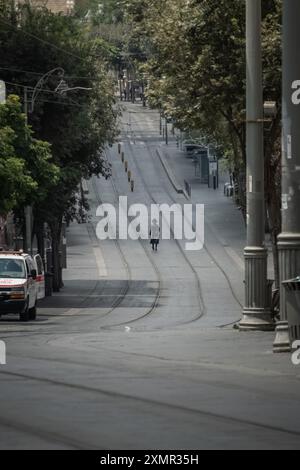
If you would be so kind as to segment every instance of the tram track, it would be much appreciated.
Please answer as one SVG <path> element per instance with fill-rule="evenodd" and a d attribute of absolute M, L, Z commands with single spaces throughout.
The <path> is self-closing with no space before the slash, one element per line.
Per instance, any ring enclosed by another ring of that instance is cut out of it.
<path fill-rule="evenodd" d="M 239 307 L 240 309 L 244 308 L 236 293 L 228 275 L 216 258 L 212 253 L 207 244 L 204 244 L 204 249 L 210 258 L 220 271 L 225 279 L 227 283 L 233 298 Z M 128 148 L 130 148 L 133 159 L 141 177 L 143 178 L 143 184 L 146 186 L 145 180 L 138 165 L 138 162 L 133 149 L 130 139 L 124 136 L 127 142 Z M 153 162 L 154 166 L 157 162 L 157 158 L 156 160 L 154 154 L 156 151 L 156 147 L 154 152 L 153 148 L 147 142 L 145 139 L 144 144 Z M 169 198 L 174 204 L 178 204 L 178 202 L 171 193 L 164 180 L 163 185 L 165 193 L 167 194 Z M 240 319 L 240 318 L 235 321 L 227 324 L 223 324 L 218 327 L 223 328 L 236 324 Z M 134 123 L 138 128 L 137 133 L 141 133 L 143 129 L 139 128 L 141 121 L 134 121 Z M 150 193 L 148 187 L 148 194 L 149 194 L 154 202 L 157 203 Z M 192 225 L 193 230 L 195 231 L 194 225 Z M 133 134 L 135 132 L 132 130 Z"/>
<path fill-rule="evenodd" d="M 179 324 L 189 324 L 195 322 L 199 320 L 207 313 L 207 309 L 205 305 L 202 289 L 201 282 L 198 274 L 195 268 L 187 256 L 179 241 L 175 239 L 173 232 L 171 228 L 171 233 L 174 238 L 174 241 L 179 249 L 180 252 L 186 263 L 192 271 L 195 278 L 198 293 L 197 298 L 199 306 L 199 314 L 193 319 L 186 322 L 183 322 Z M 130 150 L 131 156 L 138 174 L 142 182 L 146 192 L 150 200 L 156 205 L 158 204 L 158 201 L 156 200 L 151 192 L 139 165 L 138 160 L 133 149 L 129 139 L 126 138 L 127 145 Z M 164 190 L 168 195 L 170 197 L 165 187 Z"/>
<path fill-rule="evenodd" d="M 140 320 L 144 319 L 153 313 L 157 309 L 162 290 L 162 278 L 158 268 L 156 264 L 149 254 L 141 239 L 139 241 L 141 246 L 146 256 L 153 268 L 156 274 L 158 287 L 157 287 L 155 296 L 150 308 L 144 313 L 133 319 L 124 322 L 120 322 L 112 325 L 106 326 L 102 326 L 101 329 L 111 329 L 119 327 L 131 325 L 135 323 Z M 116 239 L 115 242 L 120 254 L 123 263 L 126 268 L 128 276 L 128 280 L 127 284 L 126 289 L 120 297 L 117 302 L 117 304 L 113 306 L 111 310 L 105 315 L 106 317 L 113 312 L 116 308 L 120 307 L 122 303 L 128 294 L 132 280 L 131 270 L 129 264 L 126 259 L 124 252 L 123 252 L 118 239 Z M 120 194 L 118 193 L 116 185 L 112 175 L 110 180 L 115 197 L 115 204 L 117 203 L 117 199 Z M 102 202 L 98 189 L 93 178 L 93 186 L 95 195 L 98 203 L 100 204 L 104 203 Z"/>
<path fill-rule="evenodd" d="M 5 376 L 13 378 L 18 378 L 37 383 L 50 385 L 54 387 L 65 388 L 78 392 L 87 392 L 99 396 L 103 396 L 111 399 L 122 400 L 129 402 L 133 401 L 135 405 L 138 403 L 144 406 L 153 406 L 159 409 L 163 410 L 167 409 L 177 413 L 181 412 L 189 415 L 209 418 L 220 423 L 242 425 L 248 427 L 248 432 L 251 427 L 262 430 L 285 434 L 292 436 L 300 436 L 300 431 L 288 429 L 282 426 L 277 426 L 253 420 L 246 419 L 213 412 L 196 407 L 188 406 L 167 402 L 162 400 L 154 399 L 107 389 L 80 384 L 43 377 L 38 377 L 29 374 L 7 371 L 0 371 L 0 376 Z M 62 443 L 68 440 L 65 436 L 54 434 L 52 435 Z M 40 435 L 40 437 L 44 437 L 46 433 L 36 430 L 34 435 Z M 16 422 L 14 427 L 18 429 L 18 425 Z M 81 444 L 77 443 L 78 448 L 81 448 Z M 23 427 L 20 422 L 19 429 Z"/>

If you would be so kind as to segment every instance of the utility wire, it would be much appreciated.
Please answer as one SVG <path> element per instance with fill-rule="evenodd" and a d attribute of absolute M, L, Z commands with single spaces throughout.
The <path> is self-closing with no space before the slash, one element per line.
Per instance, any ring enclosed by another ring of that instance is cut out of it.
<path fill-rule="evenodd" d="M 81 60 L 85 62 L 86 59 L 67 50 L 58 46 L 31 33 L 23 29 L 18 28 L 10 22 L 9 21 L 5 21 L 4 19 L 0 17 L 0 22 L 8 26 L 17 32 L 22 33 L 31 37 L 42 43 L 47 45 L 68 55 Z"/>
<path fill-rule="evenodd" d="M 0 67 L 0 70 L 5 70 L 18 73 L 21 73 L 33 75 L 41 77 L 45 74 L 43 73 L 41 73 L 30 71 L 19 69 L 8 67 Z M 100 79 L 96 77 L 76 76 L 69 75 L 65 75 L 63 76 L 67 79 L 72 79 L 85 80 L 96 81 Z"/>
<path fill-rule="evenodd" d="M 68 106 L 80 108 L 85 108 L 85 106 L 83 105 L 78 104 L 74 103 L 65 103 L 53 100 L 51 100 L 37 99 L 36 102 L 43 103 L 49 103 L 64 106 Z"/>
<path fill-rule="evenodd" d="M 40 91 L 62 97 L 68 99 L 74 106 L 84 107 L 84 105 L 81 105 L 73 100 L 68 96 L 59 94 L 59 93 L 52 90 L 43 89 L 39 89 L 39 91 Z M 5 81 L 5 83 L 15 87 L 27 88 L 31 91 L 35 89 L 32 87 L 17 83 L 16 83 Z M 59 104 L 64 105 L 64 104 L 57 101 L 55 103 Z M 68 103 L 65 103 L 66 106 Z"/>
<path fill-rule="evenodd" d="M 26 88 L 30 91 L 33 91 L 34 89 L 34 87 L 27 85 L 21 84 L 16 82 L 12 82 L 5 80 L 4 81 L 5 83 L 9 85 L 17 87 Z M 47 92 L 48 93 L 56 94 L 58 93 L 52 90 L 47 89 L 43 89 L 39 88 L 39 91 Z"/>

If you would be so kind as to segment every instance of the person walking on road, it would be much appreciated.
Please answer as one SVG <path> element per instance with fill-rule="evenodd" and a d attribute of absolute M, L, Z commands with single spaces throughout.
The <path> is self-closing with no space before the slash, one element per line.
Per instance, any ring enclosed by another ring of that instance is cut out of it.
<path fill-rule="evenodd" d="M 152 246 L 152 250 L 154 251 L 158 251 L 158 247 L 160 234 L 160 228 L 156 219 L 153 219 L 151 226 L 150 236 L 151 238 L 150 243 Z"/>

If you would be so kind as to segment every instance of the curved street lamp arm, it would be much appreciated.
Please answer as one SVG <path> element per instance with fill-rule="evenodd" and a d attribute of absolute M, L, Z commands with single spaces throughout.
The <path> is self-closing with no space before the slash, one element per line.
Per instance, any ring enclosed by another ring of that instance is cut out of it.
<path fill-rule="evenodd" d="M 31 112 L 33 112 L 36 99 L 40 92 L 44 84 L 47 82 L 51 75 L 56 74 L 54 73 L 60 72 L 62 77 L 63 77 L 65 72 L 63 68 L 59 67 L 57 67 L 44 74 L 37 83 L 33 91 L 33 93 L 31 103 Z"/>
<path fill-rule="evenodd" d="M 90 91 L 93 89 L 91 88 L 83 87 L 77 86 L 79 87 L 75 87 L 63 89 L 60 90 L 58 86 L 57 89 L 54 91 L 56 92 L 62 95 L 62 94 L 66 93 L 70 91 L 79 90 L 83 90 Z"/>

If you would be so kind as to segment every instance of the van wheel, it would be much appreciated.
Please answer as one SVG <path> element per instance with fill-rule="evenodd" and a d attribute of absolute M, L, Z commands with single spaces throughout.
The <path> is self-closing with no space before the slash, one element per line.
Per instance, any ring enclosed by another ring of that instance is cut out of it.
<path fill-rule="evenodd" d="M 29 319 L 29 308 L 28 310 L 29 303 L 29 299 L 27 299 L 27 301 L 24 311 L 20 313 L 20 321 L 23 322 L 27 322 Z"/>
<path fill-rule="evenodd" d="M 31 309 L 28 310 L 29 316 L 29 320 L 36 320 L 37 312 L 37 300 L 35 304 Z"/>

